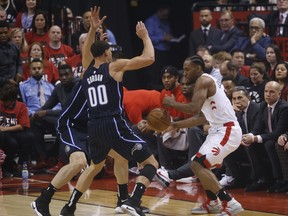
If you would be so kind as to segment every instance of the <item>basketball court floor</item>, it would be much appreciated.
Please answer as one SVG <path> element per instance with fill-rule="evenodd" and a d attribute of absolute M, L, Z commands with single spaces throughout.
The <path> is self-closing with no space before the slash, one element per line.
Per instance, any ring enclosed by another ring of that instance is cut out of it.
<path fill-rule="evenodd" d="M 169 188 L 164 188 L 156 182 L 154 180 L 147 190 L 142 200 L 142 205 L 150 208 L 150 214 L 145 215 L 182 216 L 191 215 L 191 209 L 203 200 L 205 195 L 200 183 L 184 182 L 172 182 Z M 29 179 L 29 188 L 23 191 L 21 178 L 6 178 L 0 181 L 0 216 L 31 216 L 35 215 L 33 210 L 31 209 L 30 204 L 41 193 L 41 189 L 46 187 L 54 176 L 47 174 L 38 174 Z M 82 197 L 79 202 L 75 215 L 80 216 L 103 216 L 114 215 L 114 208 L 117 202 L 116 191 L 117 190 L 115 176 L 106 176 L 101 179 L 95 179 L 87 192 Z M 288 194 L 282 194 L 262 192 L 244 192 L 244 189 L 232 189 L 227 191 L 234 196 L 242 205 L 246 211 L 238 215 L 245 216 L 273 216 L 288 215 Z M 54 216 L 58 215 L 68 199 L 77 181 L 73 180 L 60 190 L 56 192 L 50 205 L 50 213 Z M 137 177 L 130 175 L 129 191 L 131 191 Z"/>

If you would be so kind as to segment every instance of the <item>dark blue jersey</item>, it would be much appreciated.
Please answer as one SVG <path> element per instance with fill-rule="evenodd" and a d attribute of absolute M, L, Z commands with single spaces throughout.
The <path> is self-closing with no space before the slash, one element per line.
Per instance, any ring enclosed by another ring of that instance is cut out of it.
<path fill-rule="evenodd" d="M 98 69 L 92 66 L 89 66 L 84 75 L 82 82 L 84 92 L 88 101 L 89 111 L 89 119 L 93 119 L 111 116 L 119 115 L 124 113 L 123 108 L 122 99 L 123 101 L 123 90 L 122 83 L 116 81 L 110 76 L 109 71 L 109 64 L 104 62 Z"/>
<path fill-rule="evenodd" d="M 74 87 L 71 94 L 70 100 L 67 102 L 66 107 L 64 107 L 60 116 L 58 119 L 56 128 L 58 132 L 64 131 L 66 129 L 70 129 L 68 128 L 72 127 L 76 128 L 82 131 L 87 131 L 88 111 L 87 100 L 84 93 L 82 89 L 82 81 L 79 81 Z"/>

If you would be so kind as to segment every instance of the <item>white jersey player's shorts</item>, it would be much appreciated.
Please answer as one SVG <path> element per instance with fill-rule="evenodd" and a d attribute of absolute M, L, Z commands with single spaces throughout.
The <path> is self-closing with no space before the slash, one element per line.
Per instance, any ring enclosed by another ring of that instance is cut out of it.
<path fill-rule="evenodd" d="M 234 151 L 239 147 L 241 142 L 242 132 L 238 122 L 229 122 L 222 125 L 216 126 L 212 126 L 209 130 L 205 141 L 202 145 L 198 152 L 191 160 L 192 160 L 196 157 L 200 158 L 201 156 L 206 155 L 204 163 L 207 168 L 213 168 L 221 166 L 224 158 L 228 155 Z"/>

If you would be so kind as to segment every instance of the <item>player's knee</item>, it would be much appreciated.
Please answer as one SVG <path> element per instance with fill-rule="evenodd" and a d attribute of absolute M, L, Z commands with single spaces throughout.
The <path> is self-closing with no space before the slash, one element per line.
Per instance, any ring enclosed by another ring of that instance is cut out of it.
<path fill-rule="evenodd" d="M 196 174 L 199 169 L 203 168 L 207 168 L 206 164 L 205 166 L 205 161 L 206 157 L 207 156 L 203 155 L 199 157 L 195 156 L 194 158 L 191 162 L 190 166 L 193 172 Z"/>
<path fill-rule="evenodd" d="M 140 163 L 143 168 L 144 166 L 149 164 L 153 166 L 157 169 L 159 168 L 159 165 L 157 161 L 153 155 L 151 155 L 151 156 L 141 163 Z"/>
<path fill-rule="evenodd" d="M 71 164 L 74 168 L 75 169 L 81 170 L 85 167 L 87 166 L 87 159 L 84 153 L 83 152 L 79 153 L 81 152 L 77 153 L 75 153 L 70 156 L 70 166 Z"/>
<path fill-rule="evenodd" d="M 156 173 L 157 169 L 154 165 L 150 164 L 146 164 L 140 171 L 140 174 L 138 175 L 146 177 L 146 178 L 151 182 Z"/>

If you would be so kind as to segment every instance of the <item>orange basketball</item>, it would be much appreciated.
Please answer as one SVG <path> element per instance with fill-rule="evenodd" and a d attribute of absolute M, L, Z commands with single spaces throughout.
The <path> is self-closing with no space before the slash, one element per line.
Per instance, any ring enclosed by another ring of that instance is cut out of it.
<path fill-rule="evenodd" d="M 148 115 L 147 118 L 147 122 L 149 127 L 154 130 L 158 132 L 161 132 L 167 129 L 169 126 L 171 122 L 171 118 L 169 114 L 166 110 L 160 108 L 156 108 L 152 110 L 151 110 Z"/>

